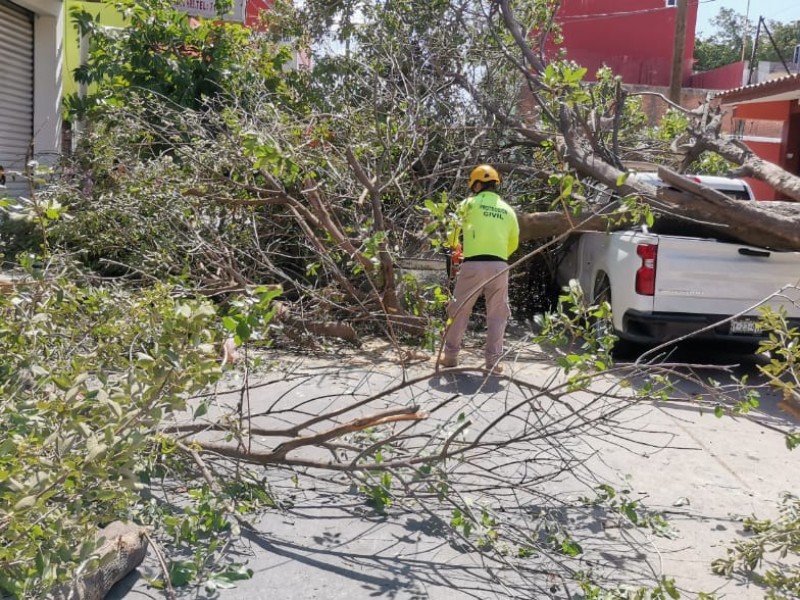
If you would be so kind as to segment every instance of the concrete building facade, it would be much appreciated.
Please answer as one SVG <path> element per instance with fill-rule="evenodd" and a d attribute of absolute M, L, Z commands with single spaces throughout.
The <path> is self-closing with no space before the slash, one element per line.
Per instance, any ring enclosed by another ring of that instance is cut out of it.
<path fill-rule="evenodd" d="M 10 196 L 27 194 L 27 185 L 23 179 L 13 174 L 25 171 L 27 163 L 33 159 L 45 162 L 54 160 L 60 150 L 62 85 L 63 81 L 64 22 L 65 14 L 63 2 L 59 0 L 0 0 L 0 87 L 3 91 L 0 95 L 0 164 L 4 169 Z"/>
<path fill-rule="evenodd" d="M 676 28 L 677 0 L 562 0 L 556 19 L 562 28 L 564 43 L 558 46 L 550 40 L 546 47 L 547 56 L 554 57 L 562 50 L 566 57 L 589 69 L 586 77 L 592 79 L 599 68 L 605 65 L 621 76 L 626 84 L 661 86 L 669 86 Z M 692 73 L 693 57 L 698 0 L 688 0 L 682 69 L 682 84 L 686 84 Z"/>
<path fill-rule="evenodd" d="M 0 164 L 6 180 L 5 191 L 0 187 L 0 196 L 5 193 L 13 197 L 24 196 L 30 192 L 23 174 L 31 160 L 45 164 L 55 162 L 62 149 L 63 130 L 62 103 L 64 96 L 76 90 L 72 72 L 80 64 L 79 35 L 69 18 L 70 8 L 78 5 L 101 17 L 99 22 L 115 26 L 122 26 L 122 17 L 109 3 L 73 0 L 0 0 L 0 128 Z M 244 21 L 246 25 L 257 27 L 261 12 L 270 8 L 274 0 L 236 0 L 232 20 Z M 214 14 L 214 0 L 180 0 L 185 6 L 175 5 L 187 13 L 201 15 Z"/>

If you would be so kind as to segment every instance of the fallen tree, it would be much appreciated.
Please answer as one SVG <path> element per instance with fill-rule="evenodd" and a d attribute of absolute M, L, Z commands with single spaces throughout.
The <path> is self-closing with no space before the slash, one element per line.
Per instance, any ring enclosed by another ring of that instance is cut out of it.
<path fill-rule="evenodd" d="M 519 57 L 514 63 L 541 114 L 552 127 L 537 127 L 501 111 L 491 98 L 481 93 L 461 75 L 455 77 L 486 110 L 525 140 L 554 147 L 562 160 L 579 175 L 598 182 L 624 196 L 634 195 L 660 212 L 714 225 L 719 230 L 744 242 L 786 249 L 800 250 L 800 237 L 795 232 L 800 229 L 800 206 L 784 203 L 764 203 L 757 205 L 731 201 L 720 194 L 659 168 L 659 174 L 679 192 L 663 188 L 656 191 L 649 185 L 638 183 L 622 165 L 617 143 L 625 109 L 626 93 L 618 87 L 611 115 L 602 121 L 591 117 L 597 107 L 582 105 L 570 100 L 569 93 L 577 94 L 575 88 L 564 88 L 553 110 L 554 89 L 543 81 L 549 67 L 541 52 L 535 52 L 544 45 L 533 43 L 516 16 L 509 0 L 500 0 L 498 4 L 504 24 L 515 42 L 515 48 L 505 48 L 508 56 L 514 49 Z M 712 151 L 740 167 L 731 175 L 753 177 L 765 182 L 795 200 L 800 200 L 800 178 L 757 156 L 742 143 L 722 138 L 720 131 L 721 119 L 710 106 L 702 106 L 697 109 L 683 111 L 690 116 L 689 128 L 680 141 L 678 154 L 675 158 L 686 171 L 704 151 Z M 520 214 L 521 238 L 530 240 L 562 234 L 572 228 L 577 220 L 582 221 L 581 229 L 602 230 L 609 227 L 608 221 L 584 215 L 577 219 L 563 211 L 540 214 Z M 595 206 L 594 212 L 609 211 Z"/>
<path fill-rule="evenodd" d="M 288 74 L 278 86 L 275 72 L 257 62 L 221 83 L 220 94 L 198 97 L 189 108 L 163 96 L 159 77 L 153 83 L 158 94 L 149 93 L 145 81 L 121 88 L 103 77 L 116 68 L 104 51 L 91 56 L 85 69 L 101 79 L 97 97 L 113 97 L 115 102 L 98 102 L 69 171 L 76 174 L 59 189 L 40 191 L 39 213 L 53 202 L 67 207 L 72 218 L 50 229 L 54 242 L 79 249 L 89 265 L 107 276 L 180 278 L 187 291 L 224 299 L 253 285 L 280 284 L 284 290 L 282 317 L 292 330 L 299 321 L 320 323 L 317 332 L 357 339 L 355 328 L 381 330 L 384 335 L 423 334 L 435 321 L 426 310 L 410 306 L 396 264 L 402 256 L 433 256 L 440 248 L 457 199 L 463 198 L 465 177 L 474 163 L 488 161 L 503 167 L 505 195 L 518 207 L 523 241 L 543 241 L 577 228 L 601 230 L 629 225 L 616 200 L 622 198 L 649 205 L 653 211 L 709 223 L 747 243 L 791 249 L 800 248 L 791 230 L 799 218 L 793 206 L 772 204 L 745 207 L 720 200 L 708 190 L 682 186 L 683 194 L 669 196 L 638 180 L 625 165 L 630 160 L 643 160 L 689 171 L 706 152 L 715 152 L 797 199 L 798 180 L 719 135 L 719 117 L 710 106 L 682 111 L 689 123 L 678 139 L 654 139 L 636 108 L 638 99 L 607 71 L 589 86 L 579 65 L 544 59 L 542 41 L 556 8 L 555 3 L 461 2 L 417 6 L 413 10 L 355 2 L 340 6 L 311 0 L 300 10 L 276 6 L 275 37 L 258 37 L 257 53 L 280 52 L 280 28 L 295 22 L 310 38 L 331 36 L 359 48 L 359 53 L 319 55 L 310 74 Z M 98 32 L 120 57 L 138 53 L 137 39 Z M 141 22 L 154 35 L 172 35 L 168 24 Z M 442 303 L 430 290 L 419 290 L 424 305 L 434 308 Z M 598 188 L 615 191 L 616 199 L 598 204 Z M 246 58 L 252 48 L 234 46 Z M 262 76 L 240 81 L 245 72 Z M 345 26 L 354 19 L 365 25 Z"/>
<path fill-rule="evenodd" d="M 682 219 L 687 223 L 702 224 L 706 230 L 726 239 L 731 239 L 757 246 L 786 250 L 800 250 L 800 205 L 790 202 L 748 202 L 732 199 L 717 191 L 704 186 L 671 170 L 661 167 L 658 171 L 659 176 L 667 185 L 658 189 L 648 186 L 636 194 L 651 206 L 657 215 L 667 215 L 673 218 Z M 572 214 L 562 211 L 519 215 L 522 240 L 532 240 L 558 236 L 574 231 L 609 231 L 630 226 L 629 222 L 620 219 L 613 211 L 614 205 L 599 206 L 597 212 Z"/>
<path fill-rule="evenodd" d="M 687 149 L 687 154 L 694 152 L 712 151 L 740 167 L 732 171 L 731 175 L 737 177 L 751 177 L 763 181 L 795 201 L 800 201 L 800 177 L 788 172 L 776 165 L 759 157 L 745 145 L 739 141 L 726 139 L 721 136 L 718 125 L 712 128 L 699 129 L 694 125 L 689 132 L 694 143 Z"/>
<path fill-rule="evenodd" d="M 780 176 L 785 191 L 796 183 L 715 137 L 705 110 L 690 116 L 698 122 L 673 150 L 673 139 L 654 142 L 643 135 L 634 100 L 609 73 L 588 87 L 578 66 L 556 61 L 547 65 L 528 30 L 553 18 L 553 2 L 518 3 L 498 2 L 331 3 L 318 0 L 304 4 L 323 24 L 340 23 L 359 52 L 321 58 L 311 77 L 289 75 L 277 82 L 260 61 L 270 53 L 243 54 L 244 72 L 260 75 L 184 106 L 137 81 L 98 105 L 62 180 L 33 198 L 32 217 L 43 234 L 28 246 L 45 255 L 23 266 L 32 278 L 0 301 L 0 417 L 7 432 L 4 470 L 0 585 L 14 596 L 42 596 L 51 585 L 71 580 L 97 544 L 96 525 L 124 514 L 159 527 L 158 538 L 175 549 L 163 567 L 163 580 L 183 584 L 225 574 L 218 558 L 243 514 L 280 506 L 268 482 L 275 470 L 348 481 L 379 514 L 402 502 L 442 525 L 446 537 L 501 571 L 503 585 L 545 597 L 554 583 L 571 598 L 583 585 L 612 590 L 618 579 L 578 580 L 581 552 L 562 516 L 566 510 L 619 525 L 627 534 L 662 533 L 662 520 L 644 507 L 591 497 L 587 503 L 554 498 L 546 485 L 564 476 L 597 483 L 572 443 L 593 436 L 627 444 L 625 427 L 615 422 L 632 403 L 626 382 L 645 380 L 639 402 L 663 398 L 673 367 L 610 366 L 608 343 L 582 330 L 590 315 L 555 312 L 538 342 L 572 344 L 569 355 L 557 355 L 561 371 L 541 386 L 514 380 L 516 400 L 507 395 L 491 418 L 447 388 L 422 408 L 419 389 L 443 377 L 429 368 L 417 377 L 403 371 L 381 394 L 364 393 L 360 385 L 333 395 L 325 378 L 280 371 L 277 382 L 321 391 L 287 405 L 284 392 L 269 397 L 266 407 L 251 406 L 252 346 L 264 347 L 279 325 L 298 337 L 338 336 L 356 342 L 365 330 L 387 334 L 403 367 L 411 355 L 397 343 L 397 330 L 424 332 L 436 343 L 445 286 L 420 289 L 412 307 L 400 292 L 397 256 L 434 254 L 471 166 L 481 161 L 503 164 L 505 194 L 518 205 L 524 240 L 543 240 L 575 230 L 628 226 L 616 200 L 594 203 L 597 192 L 614 191 L 661 212 L 707 223 L 752 244 L 797 248 L 794 206 L 736 204 L 665 170 L 661 174 L 676 190 L 657 190 L 631 177 L 624 163 L 632 157 L 689 169 L 705 149 L 718 149 L 766 179 Z M 72 250 L 93 272 L 71 266 L 63 278 L 42 281 L 40 269 L 51 267 L 51 244 Z M 740 414 L 747 391 L 736 381 L 728 391 L 698 379 L 697 384 L 724 411 Z M 217 385 L 233 359 L 231 338 L 245 345 L 240 386 L 225 395 Z M 281 284 L 281 300 L 237 295 L 265 284 Z M 107 40 L 134 55 L 140 48 L 116 33 Z M 665 596 L 664 581 L 645 577 L 640 587 Z M 520 86 L 531 94 L 533 110 L 520 116 Z M 475 508 L 471 494 L 490 498 L 494 504 Z M 386 357 L 366 356 L 366 365 L 385 367 Z M 74 218 L 61 222 L 61 206 Z"/>

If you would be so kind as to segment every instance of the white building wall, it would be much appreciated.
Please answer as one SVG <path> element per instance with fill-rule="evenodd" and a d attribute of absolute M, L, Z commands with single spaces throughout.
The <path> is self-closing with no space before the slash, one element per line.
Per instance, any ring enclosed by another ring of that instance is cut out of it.
<path fill-rule="evenodd" d="M 62 124 L 61 111 L 64 53 L 64 28 L 65 10 L 64 3 L 59 0 L 12 0 L 16 4 L 35 13 L 34 30 L 34 110 L 33 120 L 34 142 L 34 155 L 38 161 L 45 163 L 54 161 L 61 149 L 61 136 Z"/>
<path fill-rule="evenodd" d="M 37 14 L 34 26 L 34 153 L 41 162 L 49 162 L 55 159 L 60 150 L 62 123 L 61 109 L 63 76 L 64 32 L 64 12 L 62 9 L 57 15 Z M 62 8 L 64 4 L 58 3 Z"/>

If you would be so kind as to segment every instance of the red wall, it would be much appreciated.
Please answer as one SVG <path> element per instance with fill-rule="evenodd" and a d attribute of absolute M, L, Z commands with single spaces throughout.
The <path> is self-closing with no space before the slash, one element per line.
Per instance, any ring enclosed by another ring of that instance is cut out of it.
<path fill-rule="evenodd" d="M 688 83 L 689 87 L 695 88 L 717 90 L 729 90 L 741 87 L 743 83 L 744 74 L 747 63 L 742 61 L 723 66 L 716 69 L 692 74 Z"/>
<path fill-rule="evenodd" d="M 763 159 L 776 164 L 780 164 L 781 160 L 781 143 L 776 143 L 752 141 L 747 140 L 744 144 L 749 148 L 758 156 Z M 746 178 L 752 189 L 757 200 L 776 200 L 778 195 L 775 189 L 765 183 L 751 178 Z"/>
<path fill-rule="evenodd" d="M 779 121 L 783 123 L 780 140 L 775 142 L 764 142 L 745 139 L 745 144 L 759 157 L 796 173 L 795 165 L 787 163 L 786 157 L 788 150 L 790 127 L 791 103 L 787 101 L 775 101 L 771 102 L 758 102 L 735 105 L 733 115 L 735 119 L 762 121 Z M 783 195 L 764 183 L 748 179 L 758 200 L 779 200 L 784 199 Z"/>
<path fill-rule="evenodd" d="M 556 19 L 563 27 L 564 46 L 568 58 L 588 68 L 587 78 L 592 79 L 597 70 L 605 64 L 622 76 L 625 83 L 668 86 L 670 78 L 677 7 L 666 7 L 666 0 L 563 0 Z M 695 26 L 697 17 L 698 0 L 689 0 L 683 66 L 683 84 L 687 83 L 692 71 Z M 547 55 L 553 57 L 558 48 L 549 42 L 546 48 Z"/>
<path fill-rule="evenodd" d="M 261 11 L 268 11 L 274 3 L 274 0 L 246 0 L 245 25 L 257 30 L 260 23 L 260 16 Z"/>
<path fill-rule="evenodd" d="M 738 119 L 773 120 L 778 121 L 784 121 L 788 120 L 791 110 L 791 101 L 773 101 L 771 102 L 754 102 L 746 104 L 737 104 L 734 108 L 734 117 Z"/>
<path fill-rule="evenodd" d="M 782 150 L 784 154 L 783 161 L 783 165 L 786 170 L 796 175 L 800 175 L 800 111 L 795 103 L 795 110 L 787 122 L 785 130 L 786 133 Z"/>

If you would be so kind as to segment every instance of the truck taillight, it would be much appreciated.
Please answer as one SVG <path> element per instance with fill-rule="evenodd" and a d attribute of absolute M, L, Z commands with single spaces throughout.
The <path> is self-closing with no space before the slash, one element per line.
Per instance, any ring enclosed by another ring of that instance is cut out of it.
<path fill-rule="evenodd" d="M 657 245 L 649 244 L 639 244 L 637 247 L 637 255 L 641 258 L 642 262 L 640 268 L 636 271 L 635 288 L 636 293 L 642 295 L 653 296 L 655 292 L 656 264 L 657 254 Z"/>

